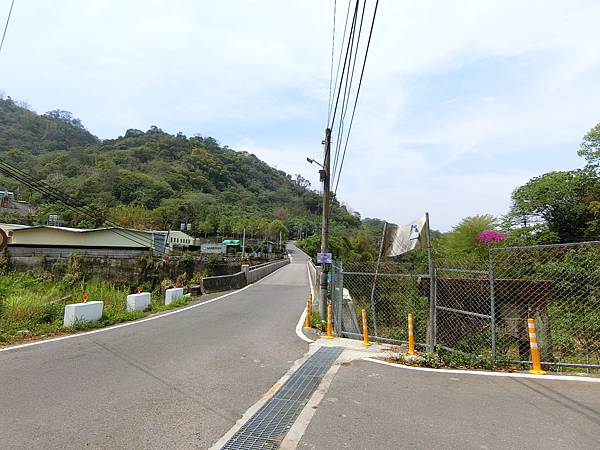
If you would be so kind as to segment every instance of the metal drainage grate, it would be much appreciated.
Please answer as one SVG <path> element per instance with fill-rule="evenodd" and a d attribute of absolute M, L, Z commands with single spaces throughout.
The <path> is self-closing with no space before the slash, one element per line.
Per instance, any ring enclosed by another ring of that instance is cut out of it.
<path fill-rule="evenodd" d="M 277 449 L 281 441 L 319 384 L 324 375 L 343 350 L 336 347 L 324 347 L 319 350 L 300 366 L 283 385 L 252 417 L 222 448 L 222 450 L 264 450 Z"/>

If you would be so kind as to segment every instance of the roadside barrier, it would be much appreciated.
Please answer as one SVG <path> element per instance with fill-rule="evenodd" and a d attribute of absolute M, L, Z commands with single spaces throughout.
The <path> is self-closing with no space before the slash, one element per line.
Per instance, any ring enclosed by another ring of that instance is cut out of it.
<path fill-rule="evenodd" d="M 528 324 L 528 328 L 531 354 L 532 368 L 528 373 L 537 374 L 543 374 L 547 373 L 541 368 L 541 362 L 539 349 L 538 345 L 535 321 L 532 317 L 527 320 Z"/>
<path fill-rule="evenodd" d="M 332 330 L 332 306 L 330 303 L 327 307 L 327 334 L 325 337 L 328 339 L 333 339 Z"/>
<path fill-rule="evenodd" d="M 365 346 L 369 346 L 371 345 L 369 342 L 368 328 L 367 313 L 365 308 L 363 308 L 361 312 L 362 316 L 363 341 L 363 345 Z"/>
<path fill-rule="evenodd" d="M 414 355 L 415 353 L 414 346 L 415 348 L 414 332 L 414 328 L 413 317 L 412 313 L 408 313 L 408 354 L 410 355 Z"/>

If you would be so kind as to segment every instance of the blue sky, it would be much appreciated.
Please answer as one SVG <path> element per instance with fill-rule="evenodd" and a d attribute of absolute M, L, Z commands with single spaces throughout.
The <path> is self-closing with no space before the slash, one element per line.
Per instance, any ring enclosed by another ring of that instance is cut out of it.
<path fill-rule="evenodd" d="M 433 226 L 446 231 L 465 216 L 481 213 L 504 214 L 509 208 L 511 191 L 532 177 L 551 170 L 567 170 L 583 165 L 576 152 L 583 135 L 600 120 L 599 1 L 381 1 L 356 119 L 338 193 L 339 198 L 363 215 L 405 223 L 429 210 Z M 210 135 L 234 149 L 250 151 L 285 172 L 304 175 L 318 188 L 317 167 L 306 164 L 306 156 L 321 158 L 328 99 L 333 1 L 318 0 L 298 2 L 262 1 L 75 1 L 17 0 L 0 62 L 0 90 L 41 113 L 58 107 L 73 112 L 91 131 L 103 139 L 118 136 L 128 128 L 146 129 L 154 124 L 170 132 Z M 347 2 L 338 0 L 337 26 L 341 32 Z M 8 12 L 9 0 L 0 0 L 0 19 Z"/>

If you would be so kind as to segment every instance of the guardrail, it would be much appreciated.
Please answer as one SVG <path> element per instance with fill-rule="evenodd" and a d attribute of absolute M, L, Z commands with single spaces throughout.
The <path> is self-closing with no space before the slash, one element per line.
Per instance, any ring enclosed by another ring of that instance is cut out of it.
<path fill-rule="evenodd" d="M 273 262 L 267 263 L 252 267 L 243 266 L 243 270 L 231 275 L 227 275 L 208 277 L 202 279 L 201 288 L 201 293 L 209 293 L 237 289 L 253 283 L 268 275 L 286 265 L 290 262 L 288 258 Z"/>

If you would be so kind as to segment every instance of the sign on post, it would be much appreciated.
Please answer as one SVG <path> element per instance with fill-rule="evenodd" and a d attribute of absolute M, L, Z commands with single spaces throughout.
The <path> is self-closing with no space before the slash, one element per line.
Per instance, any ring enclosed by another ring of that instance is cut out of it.
<path fill-rule="evenodd" d="M 210 243 L 203 243 L 205 244 L 201 244 L 201 253 L 207 253 L 219 254 L 224 253 L 225 248 L 223 244 L 217 243 L 218 244 Z"/>
<path fill-rule="evenodd" d="M 317 253 L 317 263 L 322 264 L 332 264 L 333 262 L 332 253 Z"/>

